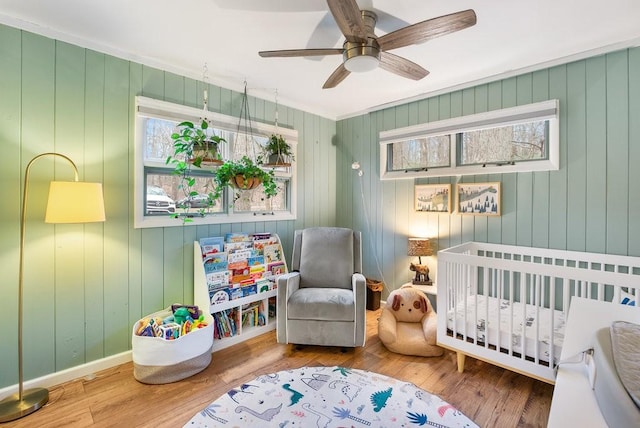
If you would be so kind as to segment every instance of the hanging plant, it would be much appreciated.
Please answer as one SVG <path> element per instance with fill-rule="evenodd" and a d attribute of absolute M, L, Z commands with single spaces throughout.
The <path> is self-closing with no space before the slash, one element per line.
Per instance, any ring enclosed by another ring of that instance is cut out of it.
<path fill-rule="evenodd" d="M 186 162 L 190 163 L 197 167 L 205 165 L 217 165 L 222 164 L 222 158 L 219 152 L 220 144 L 227 141 L 223 138 L 216 135 L 207 135 L 208 124 L 206 120 L 202 120 L 200 126 L 196 127 L 192 122 L 186 121 L 177 125 L 179 132 L 174 133 L 170 136 L 174 141 L 174 156 L 182 156 Z M 166 161 L 170 161 L 171 157 Z"/>
<path fill-rule="evenodd" d="M 214 192 L 208 192 L 204 195 L 195 190 L 196 180 L 192 173 L 192 167 L 200 168 L 207 166 L 221 165 L 223 163 L 219 150 L 221 145 L 227 141 L 218 135 L 210 135 L 207 131 L 209 126 L 206 120 L 202 120 L 198 127 L 192 122 L 186 121 L 177 125 L 178 132 L 172 134 L 174 153 L 166 158 L 166 164 L 174 164 L 173 174 L 179 175 L 181 182 L 177 187 L 185 194 L 179 205 L 188 213 L 192 206 L 198 206 L 200 215 L 204 215 L 208 209 L 214 206 L 217 198 L 214 197 Z M 172 216 L 177 217 L 181 214 L 177 213 Z"/>
<path fill-rule="evenodd" d="M 255 147 L 260 145 L 254 141 L 251 120 L 249 111 L 246 81 L 243 94 L 237 134 L 248 133 L 246 141 L 250 143 L 252 147 L 245 147 L 247 153 L 253 152 L 253 159 L 245 154 L 239 161 L 227 160 L 220 166 L 216 168 L 214 180 L 215 184 L 214 199 L 220 198 L 225 187 L 229 186 L 237 190 L 252 190 L 262 185 L 267 199 L 277 195 L 277 186 L 273 170 L 266 171 L 262 168 L 264 164 L 262 156 L 255 156 Z"/>
<path fill-rule="evenodd" d="M 281 135 L 277 134 L 272 134 L 264 148 L 267 159 L 267 166 L 291 166 L 291 161 L 295 160 L 291 147 Z"/>
<path fill-rule="evenodd" d="M 229 186 L 235 189 L 242 190 L 251 190 L 256 188 L 262 184 L 266 198 L 270 198 L 277 195 L 277 185 L 273 171 L 265 171 L 260 164 L 255 162 L 245 155 L 240 161 L 227 161 L 216 169 L 214 177 L 215 189 L 213 196 L 214 200 L 220 198 L 225 187 Z"/>

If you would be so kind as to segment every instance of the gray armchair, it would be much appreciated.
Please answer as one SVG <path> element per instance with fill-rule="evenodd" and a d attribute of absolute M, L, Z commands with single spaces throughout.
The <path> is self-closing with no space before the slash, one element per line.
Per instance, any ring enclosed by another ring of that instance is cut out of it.
<path fill-rule="evenodd" d="M 366 325 L 366 281 L 362 273 L 361 234 L 350 229 L 329 227 L 316 227 L 295 231 L 292 255 L 291 272 L 278 277 L 277 326 L 277 339 L 279 343 L 288 343 L 346 347 L 364 346 Z"/>

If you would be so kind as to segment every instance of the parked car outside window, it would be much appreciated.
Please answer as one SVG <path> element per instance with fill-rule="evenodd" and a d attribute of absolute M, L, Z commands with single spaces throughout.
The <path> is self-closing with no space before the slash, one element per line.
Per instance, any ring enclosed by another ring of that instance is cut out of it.
<path fill-rule="evenodd" d="M 155 186 L 147 186 L 146 206 L 147 210 L 147 214 L 162 213 L 175 213 L 176 209 L 176 205 L 174 200 L 170 198 L 162 188 Z"/>
<path fill-rule="evenodd" d="M 205 194 L 199 194 L 194 196 L 181 199 L 176 202 L 177 207 L 182 208 L 205 208 L 209 207 L 209 196 Z"/>

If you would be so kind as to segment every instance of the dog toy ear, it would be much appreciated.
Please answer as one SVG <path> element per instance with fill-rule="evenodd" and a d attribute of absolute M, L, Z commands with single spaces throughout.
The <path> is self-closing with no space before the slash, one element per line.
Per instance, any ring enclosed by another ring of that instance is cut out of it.
<path fill-rule="evenodd" d="M 428 305 L 425 298 L 421 296 L 420 295 L 420 300 L 421 310 L 423 313 L 427 313 L 428 311 Z"/>
<path fill-rule="evenodd" d="M 396 294 L 393 297 L 392 308 L 394 311 L 398 311 L 400 307 L 401 302 L 401 298 L 400 295 Z"/>

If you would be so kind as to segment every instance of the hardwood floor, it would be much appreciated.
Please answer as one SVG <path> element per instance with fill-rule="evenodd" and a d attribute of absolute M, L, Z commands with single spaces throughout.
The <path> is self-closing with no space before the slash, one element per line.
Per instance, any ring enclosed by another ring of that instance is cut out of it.
<path fill-rule="evenodd" d="M 482 427 L 545 427 L 547 422 L 553 390 L 553 386 L 467 357 L 464 374 L 459 374 L 456 369 L 454 353 L 447 351 L 442 357 L 430 358 L 404 356 L 387 351 L 377 338 L 377 320 L 379 311 L 367 311 L 367 340 L 365 348 L 349 349 L 343 352 L 338 348 L 307 346 L 298 349 L 293 345 L 276 344 L 275 331 L 215 353 L 211 365 L 201 373 L 179 382 L 162 385 L 145 385 L 134 380 L 132 362 L 97 373 L 95 377 L 75 380 L 50 389 L 50 401 L 43 409 L 20 420 L 0 425 L 9 427 L 181 427 L 196 413 L 230 389 L 259 375 L 302 366 L 340 366 L 364 369 L 411 382 L 449 402 Z"/>

